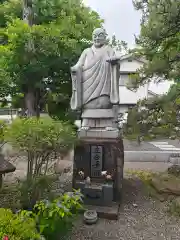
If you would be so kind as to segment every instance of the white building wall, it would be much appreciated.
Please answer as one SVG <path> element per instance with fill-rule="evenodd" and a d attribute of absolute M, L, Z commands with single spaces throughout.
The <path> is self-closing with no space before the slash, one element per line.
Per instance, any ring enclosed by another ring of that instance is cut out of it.
<path fill-rule="evenodd" d="M 135 90 L 131 90 L 126 87 L 128 83 L 127 81 L 127 83 L 123 80 L 126 80 L 127 77 L 128 76 L 123 74 L 128 74 L 135 73 L 143 64 L 142 62 L 135 60 L 130 60 L 128 58 L 126 59 L 121 60 L 120 65 L 120 79 L 119 84 L 120 82 L 119 89 L 119 101 L 121 106 L 124 105 L 133 105 L 137 104 L 138 101 L 148 97 L 148 84 L 146 84 L 143 86 L 142 86 Z M 127 80 L 128 82 L 128 79 Z"/>
<path fill-rule="evenodd" d="M 120 104 L 136 104 L 138 101 L 148 97 L 148 87 L 146 84 L 145 86 L 138 88 L 137 91 L 134 91 L 130 90 L 125 86 L 119 86 L 119 100 Z"/>
<path fill-rule="evenodd" d="M 128 59 L 123 59 L 125 60 L 121 60 L 120 65 L 120 72 L 135 72 L 141 67 L 143 63 L 136 60 L 133 60 L 129 62 Z"/>
<path fill-rule="evenodd" d="M 135 91 L 130 90 L 125 86 L 129 85 L 124 83 L 127 82 L 128 84 L 128 74 L 134 73 L 140 68 L 143 66 L 143 62 L 135 59 L 131 59 L 129 54 L 129 56 L 126 56 L 128 55 L 122 57 L 122 59 L 120 63 L 120 73 L 119 90 L 119 94 L 120 110 L 119 108 L 120 113 L 123 113 L 127 111 L 130 105 L 131 106 L 136 105 L 138 101 L 143 99 L 152 97 L 152 94 L 149 94 L 148 91 L 149 90 L 155 93 L 160 94 L 167 92 L 172 82 L 166 81 L 161 82 L 163 83 L 158 83 L 158 84 L 154 82 L 154 78 L 150 83 L 144 85 L 140 87 Z"/>

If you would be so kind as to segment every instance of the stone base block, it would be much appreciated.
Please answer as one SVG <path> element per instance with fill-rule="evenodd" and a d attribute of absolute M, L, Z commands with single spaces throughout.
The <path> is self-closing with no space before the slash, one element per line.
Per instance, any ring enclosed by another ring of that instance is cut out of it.
<path fill-rule="evenodd" d="M 84 197 L 84 203 L 90 205 L 109 206 L 111 206 L 114 198 L 113 195 L 113 183 L 109 184 L 99 183 L 88 185 L 81 181 L 76 181 L 75 184 L 75 189 L 80 189 Z"/>
<path fill-rule="evenodd" d="M 113 206 L 97 206 L 89 205 L 85 205 L 85 211 L 88 210 L 95 210 L 97 213 L 99 218 L 102 218 L 110 220 L 118 220 L 120 204 L 115 202 L 111 205 Z M 84 209 L 82 212 L 84 213 Z"/>
<path fill-rule="evenodd" d="M 110 118 L 114 118 L 114 114 L 112 109 L 84 109 L 84 110 L 82 114 L 82 118 L 95 119 L 101 119 L 106 118 L 104 119 Z"/>
<path fill-rule="evenodd" d="M 101 129 L 88 129 L 90 130 L 85 131 L 87 130 L 80 130 L 78 133 L 78 137 L 81 139 L 87 138 L 102 139 L 113 139 L 120 138 L 121 134 L 119 130 L 117 129 L 110 131 L 105 130 Z"/>

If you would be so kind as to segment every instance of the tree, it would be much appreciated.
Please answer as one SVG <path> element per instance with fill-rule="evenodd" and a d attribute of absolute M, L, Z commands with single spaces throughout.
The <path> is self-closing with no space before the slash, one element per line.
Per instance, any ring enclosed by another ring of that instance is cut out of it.
<path fill-rule="evenodd" d="M 146 139 L 151 139 L 165 137 L 175 139 L 180 137 L 180 83 L 172 85 L 167 94 L 149 99 L 144 100 L 139 102 L 136 107 L 129 111 L 127 124 L 124 130 L 125 134 L 126 135 L 131 138 L 137 138 L 138 135 L 142 136 Z"/>
<path fill-rule="evenodd" d="M 108 39 L 108 43 L 117 51 L 121 53 L 127 53 L 128 51 L 128 45 L 125 41 L 121 40 L 118 40 L 114 34 L 112 37 L 113 38 Z"/>
<path fill-rule="evenodd" d="M 180 11 L 180 6 L 179 1 L 175 0 L 163 0 L 159 1 L 153 0 L 134 0 L 134 5 L 137 10 L 141 10 L 142 12 L 141 30 L 140 34 L 136 39 L 136 43 L 138 47 L 135 50 L 135 54 L 147 60 L 143 67 L 140 71 L 141 76 L 138 80 L 138 84 L 142 84 L 146 81 L 150 81 L 148 80 L 152 77 L 156 77 L 157 80 L 163 79 L 174 80 L 179 80 L 180 72 Z"/>
<path fill-rule="evenodd" d="M 1 19 L 0 23 L 2 35 L 9 41 L 0 46 L 0 53 L 1 57 L 0 62 L 0 79 L 1 83 L 0 95 L 3 96 L 8 94 L 13 95 L 23 93 L 26 107 L 30 111 L 32 115 L 38 115 L 39 109 L 50 91 L 54 95 L 64 97 L 68 106 L 71 93 L 70 66 L 74 64 L 77 59 L 84 48 L 88 46 L 91 39 L 91 35 L 94 28 L 101 26 L 102 21 L 96 12 L 84 6 L 80 0 L 64 1 L 66 0 L 49 0 L 43 2 L 39 0 L 33 1 L 34 25 L 29 26 L 21 20 L 22 16 L 22 8 L 20 0 L 10 0 L 3 3 L 0 13 Z M 28 43 L 33 40 L 33 51 L 29 51 Z"/>
<path fill-rule="evenodd" d="M 178 1 L 174 0 L 163 0 L 159 1 L 153 0 L 133 0 L 135 8 L 142 11 L 141 28 L 140 35 L 134 39 L 136 39 L 137 48 L 133 50 L 134 55 L 144 59 L 144 65 L 137 73 L 134 78 L 135 88 L 153 79 L 157 81 L 168 80 L 174 80 L 175 83 L 171 88 L 167 94 L 154 98 L 140 101 L 135 108 L 129 112 L 128 118 L 128 122 L 125 129 L 125 134 L 130 135 L 140 135 L 145 137 L 143 138 L 156 138 L 160 137 L 179 138 L 180 136 L 180 87 L 179 83 L 180 69 L 180 34 L 179 30 L 180 26 L 180 5 Z M 132 123 L 132 119 L 137 119 L 136 123 Z"/>

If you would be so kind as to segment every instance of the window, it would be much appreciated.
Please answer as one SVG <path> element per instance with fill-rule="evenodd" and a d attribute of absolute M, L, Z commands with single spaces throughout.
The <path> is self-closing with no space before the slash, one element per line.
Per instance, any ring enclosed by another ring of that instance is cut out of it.
<path fill-rule="evenodd" d="M 119 85 L 122 86 L 126 86 L 129 80 L 129 75 L 127 74 L 121 74 L 120 77 Z"/>

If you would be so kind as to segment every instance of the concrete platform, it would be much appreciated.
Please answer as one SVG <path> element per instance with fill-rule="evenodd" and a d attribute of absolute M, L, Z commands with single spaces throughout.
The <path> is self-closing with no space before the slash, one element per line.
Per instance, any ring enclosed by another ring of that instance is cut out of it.
<path fill-rule="evenodd" d="M 112 206 L 110 207 L 103 206 L 99 206 L 85 205 L 85 210 L 83 210 L 83 212 L 84 214 L 84 211 L 89 210 L 95 210 L 97 213 L 99 218 L 102 218 L 110 220 L 118 220 L 120 204 L 114 202 Z"/>

